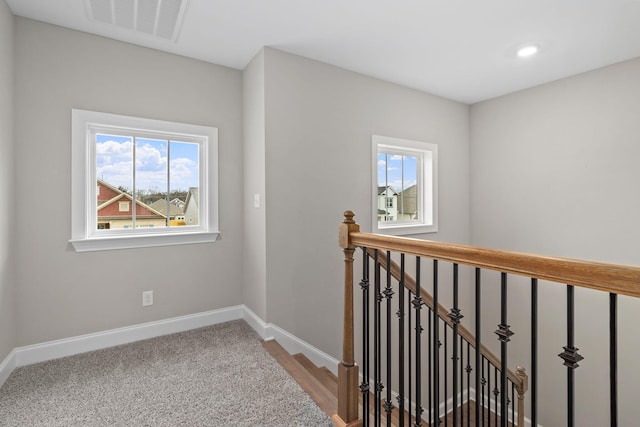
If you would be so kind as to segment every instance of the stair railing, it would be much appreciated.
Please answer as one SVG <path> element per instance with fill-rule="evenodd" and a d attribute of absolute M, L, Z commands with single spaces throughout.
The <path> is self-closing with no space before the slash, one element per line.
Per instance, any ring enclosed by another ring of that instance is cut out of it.
<path fill-rule="evenodd" d="M 449 311 L 442 304 L 438 303 L 438 309 L 435 310 L 433 296 L 421 286 L 422 305 L 429 311 L 430 321 L 435 313 L 445 325 L 444 332 L 451 330 L 453 339 L 459 338 L 459 342 L 454 340 L 451 359 L 461 361 L 459 369 L 452 369 L 452 381 L 455 386 L 452 399 L 452 407 L 456 409 L 458 401 L 458 390 L 463 391 L 464 378 L 461 377 L 464 370 L 467 374 L 467 384 L 469 387 L 472 368 L 471 349 L 473 349 L 473 356 L 477 356 L 477 366 L 487 367 L 487 371 L 493 369 L 495 373 L 501 372 L 501 366 L 500 359 L 478 340 L 480 335 L 477 331 L 476 336 L 460 323 L 462 316 L 458 307 L 456 295 L 453 310 Z M 524 404 L 525 394 L 528 389 L 528 378 L 525 368 L 518 366 L 515 373 L 508 368 L 506 374 L 508 383 L 513 385 L 512 396 L 509 400 L 510 405 L 517 401 L 517 408 L 510 411 L 513 425 L 524 426 Z M 398 264 L 387 257 L 377 257 L 377 249 L 363 249 L 364 254 L 379 265 L 383 270 L 388 271 L 391 276 L 409 292 L 409 300 L 418 293 L 415 279 Z M 453 425 L 464 425 L 464 411 L 458 413 L 454 411 L 452 418 Z M 466 365 L 464 365 L 464 344 L 467 344 L 467 356 Z M 483 418 L 482 409 L 478 408 L 478 415 Z M 491 416 L 487 414 L 487 422 L 491 425 Z M 457 294 L 457 278 L 453 286 Z M 470 410 L 467 406 L 467 419 L 470 418 Z M 480 383 L 485 376 L 481 375 L 477 378 Z M 487 395 L 487 399 L 481 397 L 481 401 L 491 400 Z M 515 417 L 517 413 L 518 420 L 516 425 Z M 494 407 L 498 402 L 494 399 Z M 482 367 L 477 373 L 482 373 Z M 480 321 L 476 319 L 478 326 Z M 461 384 L 459 390 L 457 384 Z M 445 404 L 445 413 L 447 409 Z M 479 347 L 480 351 L 476 352 Z"/>
<path fill-rule="evenodd" d="M 426 354 L 429 358 L 428 399 L 428 425 L 447 425 L 447 399 L 452 400 L 453 426 L 464 425 L 462 410 L 456 417 L 461 404 L 471 402 L 471 393 L 464 394 L 456 388 L 464 369 L 467 374 L 467 392 L 470 386 L 469 371 L 475 369 L 475 420 L 484 419 L 486 409 L 501 426 L 524 425 L 524 394 L 529 386 L 528 422 L 537 426 L 538 316 L 538 280 L 544 280 L 566 285 L 567 321 L 567 344 L 559 355 L 567 369 L 566 425 L 573 427 L 575 423 L 575 371 L 583 357 L 575 346 L 575 307 L 574 290 L 576 286 L 607 292 L 609 296 L 610 387 L 609 396 L 610 426 L 617 426 L 617 295 L 640 297 L 640 268 L 488 249 L 464 245 L 362 233 L 353 219 L 354 213 L 348 210 L 339 228 L 339 244 L 345 255 L 345 289 L 343 355 L 339 368 L 338 397 L 338 412 L 332 419 L 337 426 L 370 425 L 368 393 L 373 393 L 373 425 L 392 425 L 392 415 L 395 411 L 397 425 L 424 425 L 423 389 L 422 357 Z M 507 316 L 507 275 L 527 276 L 531 284 L 531 307 L 530 378 L 519 367 L 514 375 L 508 368 L 508 344 L 512 335 Z M 494 356 L 480 341 L 480 307 L 481 273 L 484 269 L 500 272 L 500 322 L 496 331 L 500 348 L 500 357 Z M 363 291 L 363 330 L 357 333 L 363 340 L 363 381 L 359 384 L 359 369 L 354 356 L 354 296 L 353 275 L 354 253 L 358 247 L 363 251 L 363 275 L 360 286 Z M 461 315 L 458 305 L 458 265 L 475 268 L 475 336 L 460 323 Z M 390 357 L 392 278 L 399 284 L 398 294 L 408 291 L 409 313 L 404 311 L 404 296 L 398 303 L 399 353 L 396 357 L 397 369 L 382 354 L 383 348 Z M 467 345 L 467 367 L 453 368 L 454 393 L 448 393 L 446 377 L 443 395 L 439 368 L 445 365 L 444 377 L 450 353 L 445 349 L 443 361 L 440 347 L 441 321 L 443 321 L 445 348 L 448 330 L 453 330 L 453 344 L 452 367 L 465 355 L 460 347 Z M 453 307 L 449 312 L 439 304 L 438 262 L 452 263 L 453 267 Z M 369 274 L 369 259 L 374 256 L 374 306 L 374 332 L 369 331 L 369 306 L 366 300 L 370 291 Z M 423 259 L 431 260 L 433 272 L 431 296 L 422 287 L 420 266 Z M 422 340 L 424 316 L 419 313 L 426 305 L 428 314 L 429 349 L 422 351 Z M 490 396 L 484 396 L 485 380 L 491 381 L 491 375 L 484 372 L 485 367 L 494 366 L 493 391 L 489 385 L 486 392 L 495 394 L 492 408 Z M 415 256 L 415 280 L 404 272 L 406 255 Z M 397 405 L 392 404 L 391 389 L 394 385 L 391 376 L 394 371 L 401 371 L 395 381 L 398 388 Z M 408 317 L 408 329 L 415 331 L 415 341 L 403 342 L 402 333 L 406 328 L 404 317 Z M 371 334 L 374 340 L 373 388 L 369 383 Z M 408 396 L 404 394 L 405 364 L 409 372 Z M 383 290 L 380 269 L 387 270 L 387 285 Z M 384 307 L 380 302 L 386 298 L 386 327 L 382 324 Z M 471 348 L 477 349 L 472 367 L 469 353 Z M 400 257 L 400 266 L 390 258 L 392 253 Z M 403 410 L 416 413 L 406 420 Z M 387 340 L 383 340 L 379 333 L 386 328 Z M 514 404 L 514 389 L 517 389 L 517 405 Z M 411 323 L 411 309 L 415 314 L 413 327 Z M 382 366 L 386 372 L 386 382 L 382 378 Z M 382 391 L 386 388 L 386 399 L 382 399 Z M 445 414 L 441 420 L 443 400 Z M 408 344 L 410 355 L 404 354 Z M 359 392 L 364 398 L 359 402 Z"/>

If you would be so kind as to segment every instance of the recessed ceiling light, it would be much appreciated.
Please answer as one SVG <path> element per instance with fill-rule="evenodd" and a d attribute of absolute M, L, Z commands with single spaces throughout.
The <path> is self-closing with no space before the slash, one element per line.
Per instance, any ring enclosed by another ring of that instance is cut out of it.
<path fill-rule="evenodd" d="M 517 52 L 518 57 L 529 57 L 536 54 L 539 50 L 539 47 L 536 45 L 528 45 L 520 48 Z"/>

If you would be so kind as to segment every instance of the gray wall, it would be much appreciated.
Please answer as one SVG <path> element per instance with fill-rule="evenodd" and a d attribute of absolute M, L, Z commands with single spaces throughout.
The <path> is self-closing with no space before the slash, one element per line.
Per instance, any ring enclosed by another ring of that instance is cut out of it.
<path fill-rule="evenodd" d="M 266 319 L 266 244 L 265 173 L 265 89 L 264 66 L 264 51 L 261 50 L 243 72 L 243 150 L 244 156 L 243 169 L 244 173 L 243 260 L 243 302 L 262 319 Z M 253 197 L 257 194 L 260 199 L 260 207 L 255 207 Z"/>
<path fill-rule="evenodd" d="M 239 71 L 16 17 L 16 90 L 15 117 L 16 183 L 13 200 L 16 217 L 16 268 L 18 306 L 17 342 L 19 346 L 236 305 L 242 302 L 240 258 L 242 254 L 242 174 L 242 75 Z M 70 246 L 70 124 L 72 108 L 76 108 L 212 126 L 219 128 L 220 226 L 223 238 L 214 244 L 191 245 L 86 253 L 76 253 Z M 154 306 L 142 308 L 141 303 L 142 290 L 154 290 Z"/>
<path fill-rule="evenodd" d="M 640 157 L 640 58 L 471 106 L 471 196 L 472 244 L 559 256 L 634 265 L 640 265 L 640 169 L 638 161 Z M 607 296 L 592 291 L 576 290 L 577 316 L 576 345 L 585 358 L 577 372 L 578 425 L 607 425 L 608 380 L 606 367 L 608 362 L 607 329 Z M 546 426 L 563 424 L 564 387 L 549 387 L 551 383 L 566 376 L 557 355 L 566 344 L 564 312 L 565 291 L 563 286 L 542 286 L 540 293 L 541 325 L 547 328 L 541 334 L 541 361 L 540 422 Z M 640 349 L 640 341 L 634 329 L 640 319 L 640 301 L 622 298 L 619 320 L 621 330 L 620 369 L 623 378 L 629 376 L 640 377 L 640 369 L 634 361 Z M 528 339 L 522 317 L 528 314 L 528 286 L 512 286 L 510 296 L 513 329 L 519 337 Z M 640 414 L 639 406 L 633 402 L 635 382 L 622 379 L 620 386 L 621 425 L 635 425 Z M 512 362 L 528 366 L 528 357 L 515 351 Z"/>
<path fill-rule="evenodd" d="M 342 322 L 343 280 L 342 253 L 337 246 L 337 227 L 347 209 L 353 210 L 363 230 L 371 231 L 371 135 L 376 134 L 439 143 L 440 174 L 439 179 L 440 232 L 421 237 L 463 243 L 469 241 L 468 106 L 427 94 L 370 78 L 325 64 L 272 49 L 265 49 L 266 141 L 267 319 L 334 356 L 340 356 Z"/>
<path fill-rule="evenodd" d="M 0 0 L 0 192 L 5 198 L 5 203 L 0 204 L 0 364 L 15 346 L 15 334 L 14 307 L 16 303 L 14 295 L 13 260 L 14 260 L 13 227 L 15 223 L 15 217 L 19 212 L 12 203 L 14 192 L 13 115 L 13 62 L 14 18 L 4 0 Z"/>

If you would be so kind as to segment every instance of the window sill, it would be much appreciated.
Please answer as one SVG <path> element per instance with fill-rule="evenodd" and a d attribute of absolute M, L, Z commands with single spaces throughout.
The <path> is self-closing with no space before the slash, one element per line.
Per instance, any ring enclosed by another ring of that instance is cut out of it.
<path fill-rule="evenodd" d="M 379 227 L 372 232 L 385 235 L 399 236 L 432 233 L 436 233 L 438 230 L 437 225 L 426 225 L 420 224 L 410 225 L 404 224 L 402 225 Z"/>
<path fill-rule="evenodd" d="M 81 239 L 73 239 L 69 241 L 73 246 L 76 252 L 86 252 L 112 250 L 138 248 L 191 244 L 208 243 L 214 243 L 218 238 L 221 232 L 217 231 L 215 232 L 199 232 L 179 234 L 169 234 L 125 236 L 117 236 Z"/>

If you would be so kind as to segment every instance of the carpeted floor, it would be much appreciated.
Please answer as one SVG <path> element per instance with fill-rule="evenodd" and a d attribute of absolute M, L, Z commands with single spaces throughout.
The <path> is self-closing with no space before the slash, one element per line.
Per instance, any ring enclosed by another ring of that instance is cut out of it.
<path fill-rule="evenodd" d="M 16 369 L 0 390 L 0 426 L 306 426 L 333 426 L 329 419 L 276 361 L 262 347 L 259 336 L 242 320 L 227 323 L 64 358 Z"/>

